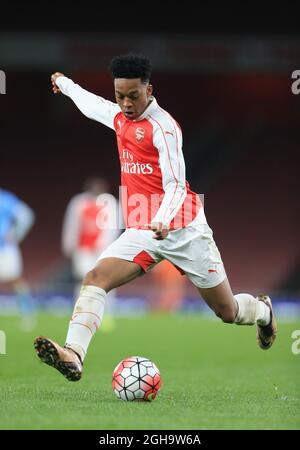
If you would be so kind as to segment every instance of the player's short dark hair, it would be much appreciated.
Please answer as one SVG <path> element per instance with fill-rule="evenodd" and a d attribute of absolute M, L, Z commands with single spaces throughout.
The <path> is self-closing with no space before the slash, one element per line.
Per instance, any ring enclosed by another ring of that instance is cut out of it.
<path fill-rule="evenodd" d="M 146 83 L 150 81 L 152 69 L 152 64 L 148 58 L 141 54 L 137 54 L 129 53 L 130 54 L 116 56 L 111 60 L 109 68 L 112 74 L 113 78 L 128 78 L 126 79 L 140 78 L 143 83 Z"/>

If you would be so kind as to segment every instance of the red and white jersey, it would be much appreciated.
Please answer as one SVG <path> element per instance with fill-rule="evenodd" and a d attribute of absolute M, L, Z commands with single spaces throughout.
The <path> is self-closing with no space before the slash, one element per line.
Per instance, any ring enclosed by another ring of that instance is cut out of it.
<path fill-rule="evenodd" d="M 63 221 L 62 240 L 62 246 L 64 254 L 68 257 L 73 256 L 76 252 L 81 251 L 96 253 L 102 252 L 105 248 L 115 240 L 118 235 L 118 231 L 111 226 L 101 227 L 99 225 L 104 222 L 105 218 L 110 212 L 103 206 L 105 202 L 99 201 L 104 195 L 107 199 L 109 195 L 112 217 L 115 213 L 117 206 L 117 200 L 110 194 L 103 194 L 98 197 L 88 192 L 84 192 L 74 196 L 69 202 L 67 206 Z M 113 223 L 113 217 L 111 221 Z"/>
<path fill-rule="evenodd" d="M 143 229 L 145 224 L 153 222 L 161 222 L 167 225 L 172 229 L 182 228 L 188 225 L 201 212 L 201 221 L 205 224 L 205 218 L 201 201 L 199 195 L 191 191 L 185 176 L 185 164 L 182 151 L 182 134 L 179 126 L 172 116 L 160 107 L 154 98 L 140 117 L 136 120 L 128 120 L 123 114 L 118 104 L 106 100 L 85 90 L 68 78 L 61 76 L 55 81 L 62 93 L 70 97 L 83 114 L 115 130 L 117 137 L 121 170 L 122 205 L 126 227 Z"/>

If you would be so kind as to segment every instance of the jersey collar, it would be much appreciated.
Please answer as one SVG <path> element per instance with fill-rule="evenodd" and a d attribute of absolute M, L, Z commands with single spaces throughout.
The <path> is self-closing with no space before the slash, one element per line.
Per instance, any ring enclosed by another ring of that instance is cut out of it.
<path fill-rule="evenodd" d="M 142 120 L 148 115 L 153 113 L 156 108 L 157 110 L 158 105 L 156 100 L 154 96 L 152 100 L 145 110 L 137 119 L 133 120 L 133 122 L 137 122 Z"/>

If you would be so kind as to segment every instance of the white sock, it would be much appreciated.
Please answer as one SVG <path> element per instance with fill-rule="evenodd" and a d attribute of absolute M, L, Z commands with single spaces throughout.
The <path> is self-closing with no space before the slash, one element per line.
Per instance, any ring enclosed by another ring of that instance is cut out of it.
<path fill-rule="evenodd" d="M 93 336 L 99 327 L 102 321 L 104 309 L 106 293 L 103 289 L 96 286 L 86 285 L 81 288 L 79 297 L 76 302 L 66 338 L 66 342 L 65 346 L 73 349 L 77 353 L 78 353 L 83 361 L 86 355 L 88 347 Z"/>
<path fill-rule="evenodd" d="M 268 306 L 251 295 L 246 293 L 238 294 L 234 296 L 237 302 L 238 307 L 238 311 L 237 315 L 235 319 L 235 323 L 241 325 L 252 325 L 256 323 L 263 326 L 268 324 L 270 321 L 270 310 Z"/>

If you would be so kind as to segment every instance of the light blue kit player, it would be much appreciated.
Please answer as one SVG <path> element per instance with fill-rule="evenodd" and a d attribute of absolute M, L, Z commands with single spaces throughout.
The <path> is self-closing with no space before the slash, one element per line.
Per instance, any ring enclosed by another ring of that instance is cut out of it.
<path fill-rule="evenodd" d="M 4 189 L 0 188 L 0 283 L 11 289 L 17 294 L 20 308 L 22 313 L 27 314 L 31 308 L 29 298 L 29 290 L 28 285 L 23 278 L 23 261 L 20 248 L 20 244 L 26 236 L 32 227 L 35 220 L 35 214 L 31 208 L 14 194 Z"/>

